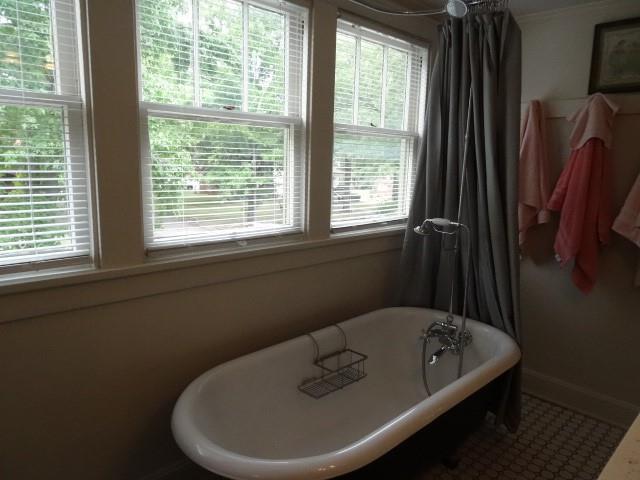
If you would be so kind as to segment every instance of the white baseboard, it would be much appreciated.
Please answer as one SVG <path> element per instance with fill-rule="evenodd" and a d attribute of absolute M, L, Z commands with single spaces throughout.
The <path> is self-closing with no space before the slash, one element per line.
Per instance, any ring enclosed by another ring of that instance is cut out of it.
<path fill-rule="evenodd" d="M 139 478 L 138 480 L 164 480 L 168 477 L 175 476 L 174 478 L 179 478 L 177 474 L 188 469 L 192 463 L 186 458 L 181 460 L 176 461 L 161 468 L 152 473 L 151 473 Z"/>
<path fill-rule="evenodd" d="M 611 397 L 566 381 L 525 368 L 523 368 L 523 390 L 533 395 L 558 404 L 621 427 L 628 428 L 640 412 L 640 406 Z"/>

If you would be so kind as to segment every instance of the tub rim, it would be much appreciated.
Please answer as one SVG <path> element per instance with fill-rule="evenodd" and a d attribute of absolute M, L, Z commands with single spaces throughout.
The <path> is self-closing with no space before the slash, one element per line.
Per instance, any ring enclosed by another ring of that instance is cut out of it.
<path fill-rule="evenodd" d="M 276 459 L 254 457 L 229 450 L 210 440 L 198 427 L 190 412 L 197 399 L 198 392 L 219 369 L 230 367 L 233 362 L 299 340 L 303 335 L 289 339 L 217 365 L 202 373 L 184 389 L 174 407 L 171 420 L 171 429 L 175 440 L 184 453 L 195 462 L 216 473 L 239 480 L 248 478 L 282 480 L 294 480 L 305 474 L 305 479 L 312 480 L 329 478 L 353 471 L 380 457 L 462 401 L 516 365 L 521 358 L 521 351 L 515 340 L 504 332 L 490 325 L 468 318 L 468 326 L 488 330 L 495 336 L 499 346 L 494 356 L 432 395 L 422 400 L 358 440 L 340 448 L 317 455 Z M 436 309 L 411 307 L 391 307 L 372 311 L 338 323 L 343 324 L 373 313 L 400 311 L 410 311 L 441 314 L 446 313 Z"/>

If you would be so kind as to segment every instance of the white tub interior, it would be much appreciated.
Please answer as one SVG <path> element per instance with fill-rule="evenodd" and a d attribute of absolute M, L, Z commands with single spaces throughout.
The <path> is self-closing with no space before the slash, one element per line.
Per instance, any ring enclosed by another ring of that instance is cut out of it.
<path fill-rule="evenodd" d="M 237 455 L 270 460 L 280 460 L 321 455 L 351 446 L 424 401 L 432 402 L 437 409 L 437 396 L 426 399 L 421 376 L 421 330 L 436 319 L 444 319 L 442 312 L 402 308 L 373 312 L 341 324 L 348 337 L 349 347 L 368 355 L 366 366 L 367 378 L 319 399 L 312 398 L 300 392 L 297 387 L 303 379 L 319 374 L 313 364 L 314 350 L 312 341 L 307 337 L 301 337 L 240 358 L 208 372 L 197 380 L 198 400 L 189 406 L 194 426 L 212 443 Z M 489 339 L 497 330 L 470 320 L 467 325 L 475 340 L 465 351 L 464 371 L 468 372 L 496 357 L 504 344 Z M 447 352 L 435 367 L 429 367 L 428 379 L 432 393 L 437 393 L 456 379 L 458 357 Z M 318 333 L 320 338 L 338 337 L 337 332 L 330 327 Z M 431 345 L 432 352 L 440 346 L 436 340 Z"/>

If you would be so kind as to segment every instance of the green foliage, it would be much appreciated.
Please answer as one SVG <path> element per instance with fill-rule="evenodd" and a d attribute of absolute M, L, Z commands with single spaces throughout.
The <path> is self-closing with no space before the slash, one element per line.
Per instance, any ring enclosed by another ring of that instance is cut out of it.
<path fill-rule="evenodd" d="M 138 9 L 141 22 L 141 56 L 144 99 L 150 102 L 202 106 L 218 110 L 240 110 L 246 107 L 249 112 L 268 114 L 285 114 L 285 15 L 251 5 L 245 11 L 241 2 L 233 0 L 199 0 L 198 25 L 193 25 L 191 0 L 138 0 Z M 265 201 L 263 191 L 274 192 L 276 178 L 284 176 L 287 130 L 282 128 L 266 128 L 218 122 L 206 122 L 149 118 L 149 132 L 152 160 L 152 188 L 157 228 L 178 218 L 209 218 L 221 211 L 220 203 L 241 201 L 246 214 L 240 222 L 251 223 L 256 203 L 273 202 L 274 193 Z M 197 49 L 194 43 L 194 27 L 198 42 Z M 245 14 L 249 28 L 245 33 Z M 192 187 L 204 193 L 194 194 Z M 244 55 L 245 36 L 247 51 Z"/>
<path fill-rule="evenodd" d="M 200 2 L 199 45 L 201 82 L 200 80 L 202 104 L 208 107 L 242 109 L 243 100 L 243 58 L 242 54 L 243 36 L 243 11 L 242 4 L 238 2 L 227 2 L 223 0 L 206 0 Z"/>
<path fill-rule="evenodd" d="M 404 118 L 406 97 L 407 77 L 408 57 L 407 53 L 389 47 L 387 61 L 388 63 L 387 68 L 385 110 L 385 128 L 400 129 L 404 129 Z"/>
<path fill-rule="evenodd" d="M 137 0 L 140 23 L 140 44 L 144 100 L 152 102 L 201 106 L 230 109 L 241 109 L 243 105 L 245 72 L 247 79 L 247 105 L 250 112 L 273 114 L 283 114 L 285 102 L 285 15 L 251 5 L 245 13 L 241 2 L 233 0 L 199 0 L 198 25 L 193 24 L 191 0 Z M 248 31 L 244 32 L 243 15 L 248 15 Z M 198 71 L 194 71 L 194 55 L 198 56 Z M 194 42 L 194 27 L 198 41 L 197 54 Z M 244 56 L 244 34 L 247 41 L 247 52 Z"/>
<path fill-rule="evenodd" d="M 399 193 L 398 189 L 408 160 L 407 139 L 400 137 L 366 136 L 355 134 L 337 133 L 334 139 L 333 201 L 334 207 L 334 215 L 348 218 L 352 216 L 356 217 L 374 211 L 380 214 L 392 214 L 401 207 L 398 205 Z"/>
<path fill-rule="evenodd" d="M 276 186 L 275 180 L 284 176 L 287 133 L 285 129 L 273 127 L 259 127 L 228 123 L 149 118 L 149 131 L 153 161 L 152 168 L 152 185 L 157 228 L 173 217 L 180 215 L 183 219 L 197 221 L 199 216 L 215 223 L 214 214 L 223 212 L 225 205 L 239 204 L 244 213 L 242 218 L 233 219 L 239 224 L 250 224 L 254 220 L 255 210 L 260 205 L 273 204 Z"/>
<path fill-rule="evenodd" d="M 55 88 L 55 73 L 50 18 L 50 6 L 48 1 L 30 1 L 0 0 L 0 88 L 18 89 L 41 92 L 53 92 Z"/>
<path fill-rule="evenodd" d="M 384 92 L 384 128 L 402 130 L 404 126 L 404 120 L 409 56 L 407 52 L 339 32 L 337 36 L 336 51 L 335 96 L 335 122 L 340 123 L 372 127 L 382 127 L 382 105 Z M 354 120 L 354 112 L 356 102 L 358 106 L 358 118 Z M 386 66 L 383 60 L 386 54 Z M 356 53 L 359 47 L 359 55 Z M 356 82 L 358 86 L 356 93 Z"/>
<path fill-rule="evenodd" d="M 335 92 L 334 119 L 336 123 L 354 124 L 354 99 L 355 95 L 354 91 L 356 68 L 356 41 L 355 37 L 338 32 L 336 40 L 336 58 L 335 81 Z"/>
<path fill-rule="evenodd" d="M 70 225 L 49 219 L 66 215 L 69 208 L 66 192 L 67 176 L 67 167 L 64 153 L 62 108 L 47 108 L 12 106 L 0 106 L 0 187 L 2 195 L 0 199 L 0 210 L 2 217 L 0 224 L 0 252 L 15 252 L 27 249 L 44 249 L 65 244 L 69 235 Z"/>
<path fill-rule="evenodd" d="M 285 39 L 285 30 L 284 15 L 253 6 L 249 8 L 249 36 L 248 40 L 249 66 L 249 111 L 272 114 L 284 114 L 285 96 L 285 69 L 284 65 Z"/>
<path fill-rule="evenodd" d="M 410 140 L 401 135 L 383 136 L 374 130 L 366 130 L 356 134 L 336 133 L 334 140 L 333 192 L 332 221 L 341 222 L 359 221 L 374 215 L 401 215 L 403 207 L 401 197 L 404 191 L 410 159 Z M 334 122 L 348 125 L 401 130 L 405 127 L 405 111 L 409 57 L 408 52 L 339 31 L 336 45 L 335 100 Z"/>
<path fill-rule="evenodd" d="M 360 50 L 359 97 L 358 124 L 368 126 L 377 127 L 381 127 L 382 76 L 383 66 L 383 46 L 369 41 L 362 40 Z"/>
<path fill-rule="evenodd" d="M 68 172 L 65 156 L 62 108 L 29 107 L 6 104 L 0 107 L 0 256 L 63 246 L 69 242 L 70 226 L 62 218 L 68 213 L 69 205 L 66 190 Z M 0 88 L 49 93 L 55 92 L 55 70 L 50 15 L 50 4 L 46 1 L 30 1 L 0 0 Z"/>
<path fill-rule="evenodd" d="M 192 48 L 193 42 L 191 0 L 139 0 L 137 4 L 140 23 L 140 33 L 139 44 L 142 74 L 142 86 L 144 100 L 161 103 L 182 104 L 192 104 L 194 99 L 193 85 L 193 59 Z"/>
<path fill-rule="evenodd" d="M 289 16 L 254 5 L 245 6 L 236 0 L 199 0 L 195 25 L 192 0 L 137 0 L 140 36 L 139 41 L 143 101 L 156 103 L 210 108 L 214 111 L 244 110 L 251 113 L 283 115 L 287 112 L 287 77 L 290 67 L 302 61 L 288 46 Z M 260 127 L 217 121 L 178 120 L 150 116 L 148 120 L 151 162 L 151 188 L 157 228 L 180 219 L 203 223 L 202 218 L 224 229 L 230 225 L 249 226 L 260 219 L 261 212 L 273 222 L 277 211 L 282 212 L 290 173 L 289 128 Z M 72 228 L 63 221 L 49 221 L 44 217 L 69 215 L 69 160 L 65 147 L 65 116 L 63 108 L 31 107 L 0 104 L 0 187 L 4 196 L 1 202 L 0 253 L 66 245 Z M 45 0 L 0 0 L 0 88 L 56 94 L 55 57 L 50 2 Z M 336 135 L 336 176 L 333 180 L 339 192 L 348 176 L 351 188 L 359 192 L 372 189 L 371 176 L 392 179 L 395 186 L 402 172 L 398 162 L 406 154 L 403 140 Z M 360 84 L 358 124 L 379 126 L 381 120 L 382 46 L 362 40 L 358 80 Z M 354 123 L 355 37 L 339 35 L 336 63 L 336 122 Z M 389 128 L 402 128 L 406 79 L 407 53 L 388 49 L 385 122 Z M 388 208 L 387 202 L 380 202 L 380 209 Z"/>

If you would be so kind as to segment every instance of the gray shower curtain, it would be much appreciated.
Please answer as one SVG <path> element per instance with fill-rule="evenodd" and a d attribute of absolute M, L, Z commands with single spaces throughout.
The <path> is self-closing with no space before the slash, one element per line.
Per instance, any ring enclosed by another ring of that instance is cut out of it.
<path fill-rule="evenodd" d="M 458 219 L 458 203 L 468 113 L 470 113 L 467 146 L 467 165 L 460 221 L 471 227 L 471 270 L 469 294 L 469 316 L 502 329 L 520 343 L 518 225 L 517 221 L 519 137 L 521 82 L 521 32 L 509 11 L 469 15 L 462 20 L 450 19 L 440 26 L 438 50 L 430 81 L 424 139 L 418 160 L 416 183 L 402 252 L 397 304 L 448 309 L 451 274 L 457 279 L 453 307 L 459 312 L 462 300 L 463 262 L 453 263 L 450 240 L 439 235 L 419 237 L 411 230 L 426 218 L 441 217 Z M 500 378 L 493 408 L 499 423 L 503 423 L 511 430 L 516 430 L 520 417 L 520 365 Z M 466 251 L 467 241 L 463 237 L 461 253 Z"/>

